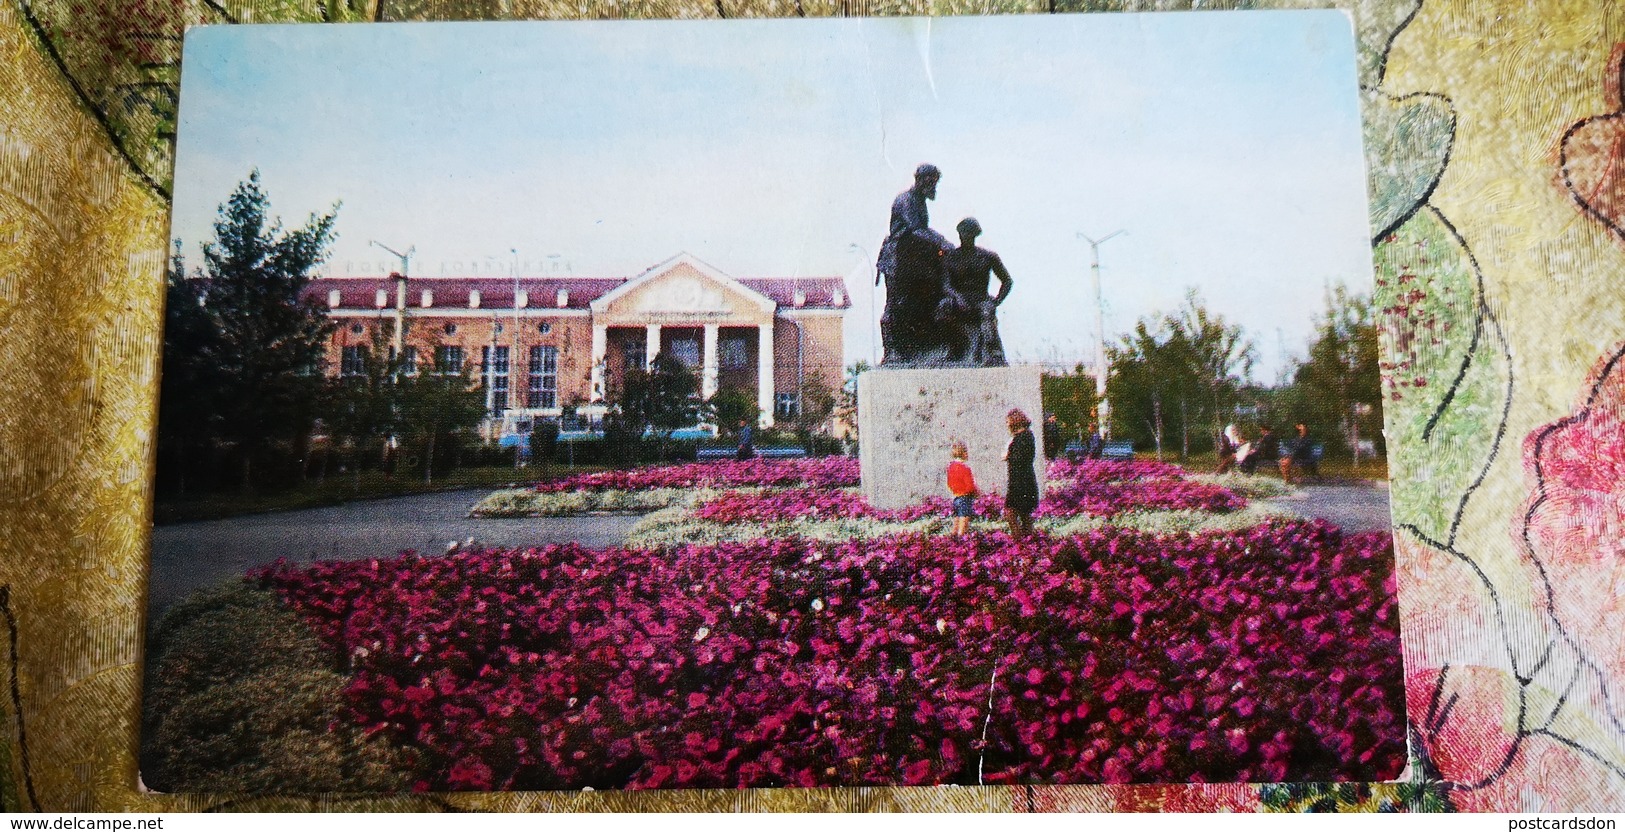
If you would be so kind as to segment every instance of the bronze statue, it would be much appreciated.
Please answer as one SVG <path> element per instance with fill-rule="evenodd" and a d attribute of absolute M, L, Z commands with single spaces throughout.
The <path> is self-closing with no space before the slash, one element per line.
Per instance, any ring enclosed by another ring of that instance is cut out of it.
<path fill-rule="evenodd" d="M 944 263 L 956 307 L 955 321 L 957 325 L 949 361 L 953 366 L 1001 367 L 1007 364 L 997 326 L 996 309 L 1008 296 L 1013 286 L 1013 281 L 998 255 L 974 244 L 983 229 L 975 218 L 967 217 L 956 226 L 961 246 L 945 254 Z M 989 297 L 988 288 L 994 275 L 1001 281 L 997 297 Z"/>
<path fill-rule="evenodd" d="M 922 164 L 916 169 L 914 186 L 898 195 L 892 206 L 889 235 L 882 245 L 877 265 L 876 281 L 885 280 L 887 298 L 881 324 L 884 355 L 881 366 L 940 366 L 949 358 L 950 346 L 938 319 L 950 294 L 942 256 L 953 247 L 944 237 L 930 228 L 927 201 L 935 198 L 940 173 L 934 165 Z"/>
<path fill-rule="evenodd" d="M 973 244 L 982 229 L 973 217 L 959 223 L 962 247 L 957 249 L 945 238 L 930 228 L 927 201 L 934 199 L 941 172 L 930 163 L 918 166 L 913 187 L 897 196 L 892 205 L 889 234 L 881 247 L 875 282 L 886 281 L 886 305 L 880 321 L 884 353 L 881 367 L 1007 367 L 997 328 L 995 309 L 1009 294 L 1013 281 L 997 255 Z M 1002 283 L 997 298 L 987 295 L 991 276 L 997 276 Z"/>

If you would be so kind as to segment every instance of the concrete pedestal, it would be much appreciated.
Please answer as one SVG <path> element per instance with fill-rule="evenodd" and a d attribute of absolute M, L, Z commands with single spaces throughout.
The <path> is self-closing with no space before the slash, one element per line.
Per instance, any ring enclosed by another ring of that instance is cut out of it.
<path fill-rule="evenodd" d="M 1040 368 L 1034 365 L 999 368 L 914 369 L 874 369 L 858 378 L 858 419 L 862 492 L 871 505 L 881 508 L 897 508 L 915 504 L 931 496 L 948 496 L 945 473 L 951 444 L 957 440 L 968 444 L 969 463 L 981 492 L 1005 494 L 1008 465 L 1002 457 L 1010 438 L 1005 416 L 1011 408 L 1021 408 L 1033 422 L 1036 449 L 1034 468 L 1042 494 L 1044 465 L 1040 435 L 1042 414 Z"/>

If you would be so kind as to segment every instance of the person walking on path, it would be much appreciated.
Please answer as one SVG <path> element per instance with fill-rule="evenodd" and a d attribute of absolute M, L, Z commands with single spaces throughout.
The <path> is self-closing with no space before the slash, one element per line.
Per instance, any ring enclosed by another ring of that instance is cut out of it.
<path fill-rule="evenodd" d="M 974 515 L 974 501 L 977 491 L 972 470 L 968 464 L 968 449 L 965 443 L 956 441 L 951 446 L 950 461 L 947 468 L 947 484 L 952 497 L 955 536 L 961 537 L 968 533 L 970 520 Z"/>
<path fill-rule="evenodd" d="M 1005 501 L 1004 518 L 1012 537 L 1024 537 L 1032 532 L 1032 514 L 1040 501 L 1034 466 L 1037 449 L 1029 418 L 1021 409 L 1011 409 L 1007 415 L 1007 424 L 1012 437 L 1004 455 L 1008 467 L 1007 490 Z"/>
<path fill-rule="evenodd" d="M 741 420 L 739 424 L 738 437 L 739 442 L 736 457 L 737 461 L 745 461 L 755 458 L 753 443 L 753 430 L 746 420 Z"/>
<path fill-rule="evenodd" d="M 1296 467 L 1311 476 L 1319 478 L 1318 465 L 1314 457 L 1314 443 L 1309 434 L 1305 423 L 1300 422 L 1295 425 L 1297 436 L 1289 442 L 1287 454 L 1280 459 L 1280 468 L 1283 480 L 1288 483 L 1293 482 L 1292 470 Z"/>

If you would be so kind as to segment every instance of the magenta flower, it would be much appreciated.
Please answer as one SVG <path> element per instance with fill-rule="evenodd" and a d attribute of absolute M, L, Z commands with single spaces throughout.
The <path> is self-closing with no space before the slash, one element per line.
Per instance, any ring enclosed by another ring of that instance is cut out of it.
<path fill-rule="evenodd" d="M 591 550 L 572 545 L 268 567 L 250 575 L 305 619 L 347 664 L 350 719 L 414 751 L 424 789 L 714 788 L 951 783 L 1001 783 L 1220 782 L 1275 775 L 1290 780 L 1385 780 L 1397 775 L 1405 759 L 1405 732 L 1390 538 L 1385 534 L 1345 535 L 1325 523 L 1293 521 L 1233 532 L 1162 536 L 1116 528 L 1017 542 L 998 532 L 948 538 L 912 534 L 853 541 L 767 540 L 649 550 Z"/>
<path fill-rule="evenodd" d="M 1083 514 L 1107 517 L 1134 510 L 1196 510 L 1225 513 L 1246 507 L 1247 500 L 1223 487 L 1188 481 L 1179 467 L 1165 463 L 1100 461 L 1072 462 L 1058 460 L 1050 464 L 1050 476 L 1063 484 L 1044 495 L 1035 514 L 1040 517 L 1063 517 Z M 714 523 L 767 523 L 796 520 L 866 519 L 904 523 L 934 516 L 944 517 L 952 513 L 949 499 L 942 497 L 901 509 L 883 510 L 872 507 L 853 491 L 795 488 L 786 490 L 755 492 L 727 492 L 700 505 L 695 516 Z M 984 517 L 998 517 L 1003 511 L 1002 499 L 985 493 L 976 499 L 976 513 Z"/>
<path fill-rule="evenodd" d="M 534 489 L 545 493 L 612 490 L 642 490 L 660 488 L 782 487 L 805 486 L 828 489 L 859 485 L 858 460 L 845 457 L 825 457 L 809 459 L 724 461 L 655 466 L 575 475 L 537 484 Z"/>

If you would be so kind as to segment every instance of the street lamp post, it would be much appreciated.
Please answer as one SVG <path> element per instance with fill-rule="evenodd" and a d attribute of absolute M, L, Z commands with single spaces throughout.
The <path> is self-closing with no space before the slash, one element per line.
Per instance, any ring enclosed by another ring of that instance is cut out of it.
<path fill-rule="evenodd" d="M 396 318 L 392 344 L 397 360 L 403 354 L 404 326 L 405 311 L 404 307 L 405 287 L 409 272 L 410 259 L 415 250 L 415 246 L 411 246 L 403 253 L 373 239 L 370 244 L 382 249 L 399 258 L 401 264 L 396 287 Z"/>
<path fill-rule="evenodd" d="M 1096 371 L 1097 419 L 1102 440 L 1110 438 L 1110 409 L 1106 394 L 1107 381 L 1110 371 L 1105 345 L 1103 298 L 1100 275 L 1099 246 L 1110 239 L 1127 232 L 1119 229 L 1097 240 L 1079 232 L 1076 237 L 1088 241 L 1091 249 L 1091 275 L 1096 304 L 1097 341 L 1096 346 Z"/>
<path fill-rule="evenodd" d="M 512 330 L 510 342 L 508 405 L 510 411 L 515 410 L 521 391 L 517 382 L 520 377 L 520 316 L 519 299 L 520 291 L 519 268 L 519 259 L 517 248 L 511 248 L 513 292 L 512 301 L 513 313 Z M 514 464 L 516 470 L 520 468 L 521 459 L 524 455 L 524 440 L 520 439 L 515 447 Z"/>
<path fill-rule="evenodd" d="M 879 340 L 877 329 L 878 325 L 875 307 L 876 299 L 875 287 L 878 283 L 879 276 L 875 274 L 875 279 L 864 281 L 868 286 L 870 303 L 869 318 L 871 333 L 870 355 L 871 361 L 871 366 L 878 364 L 879 360 L 875 351 Z M 863 255 L 865 264 L 870 264 L 871 271 L 874 267 L 872 261 L 866 248 L 856 243 L 849 243 L 849 250 Z"/>

